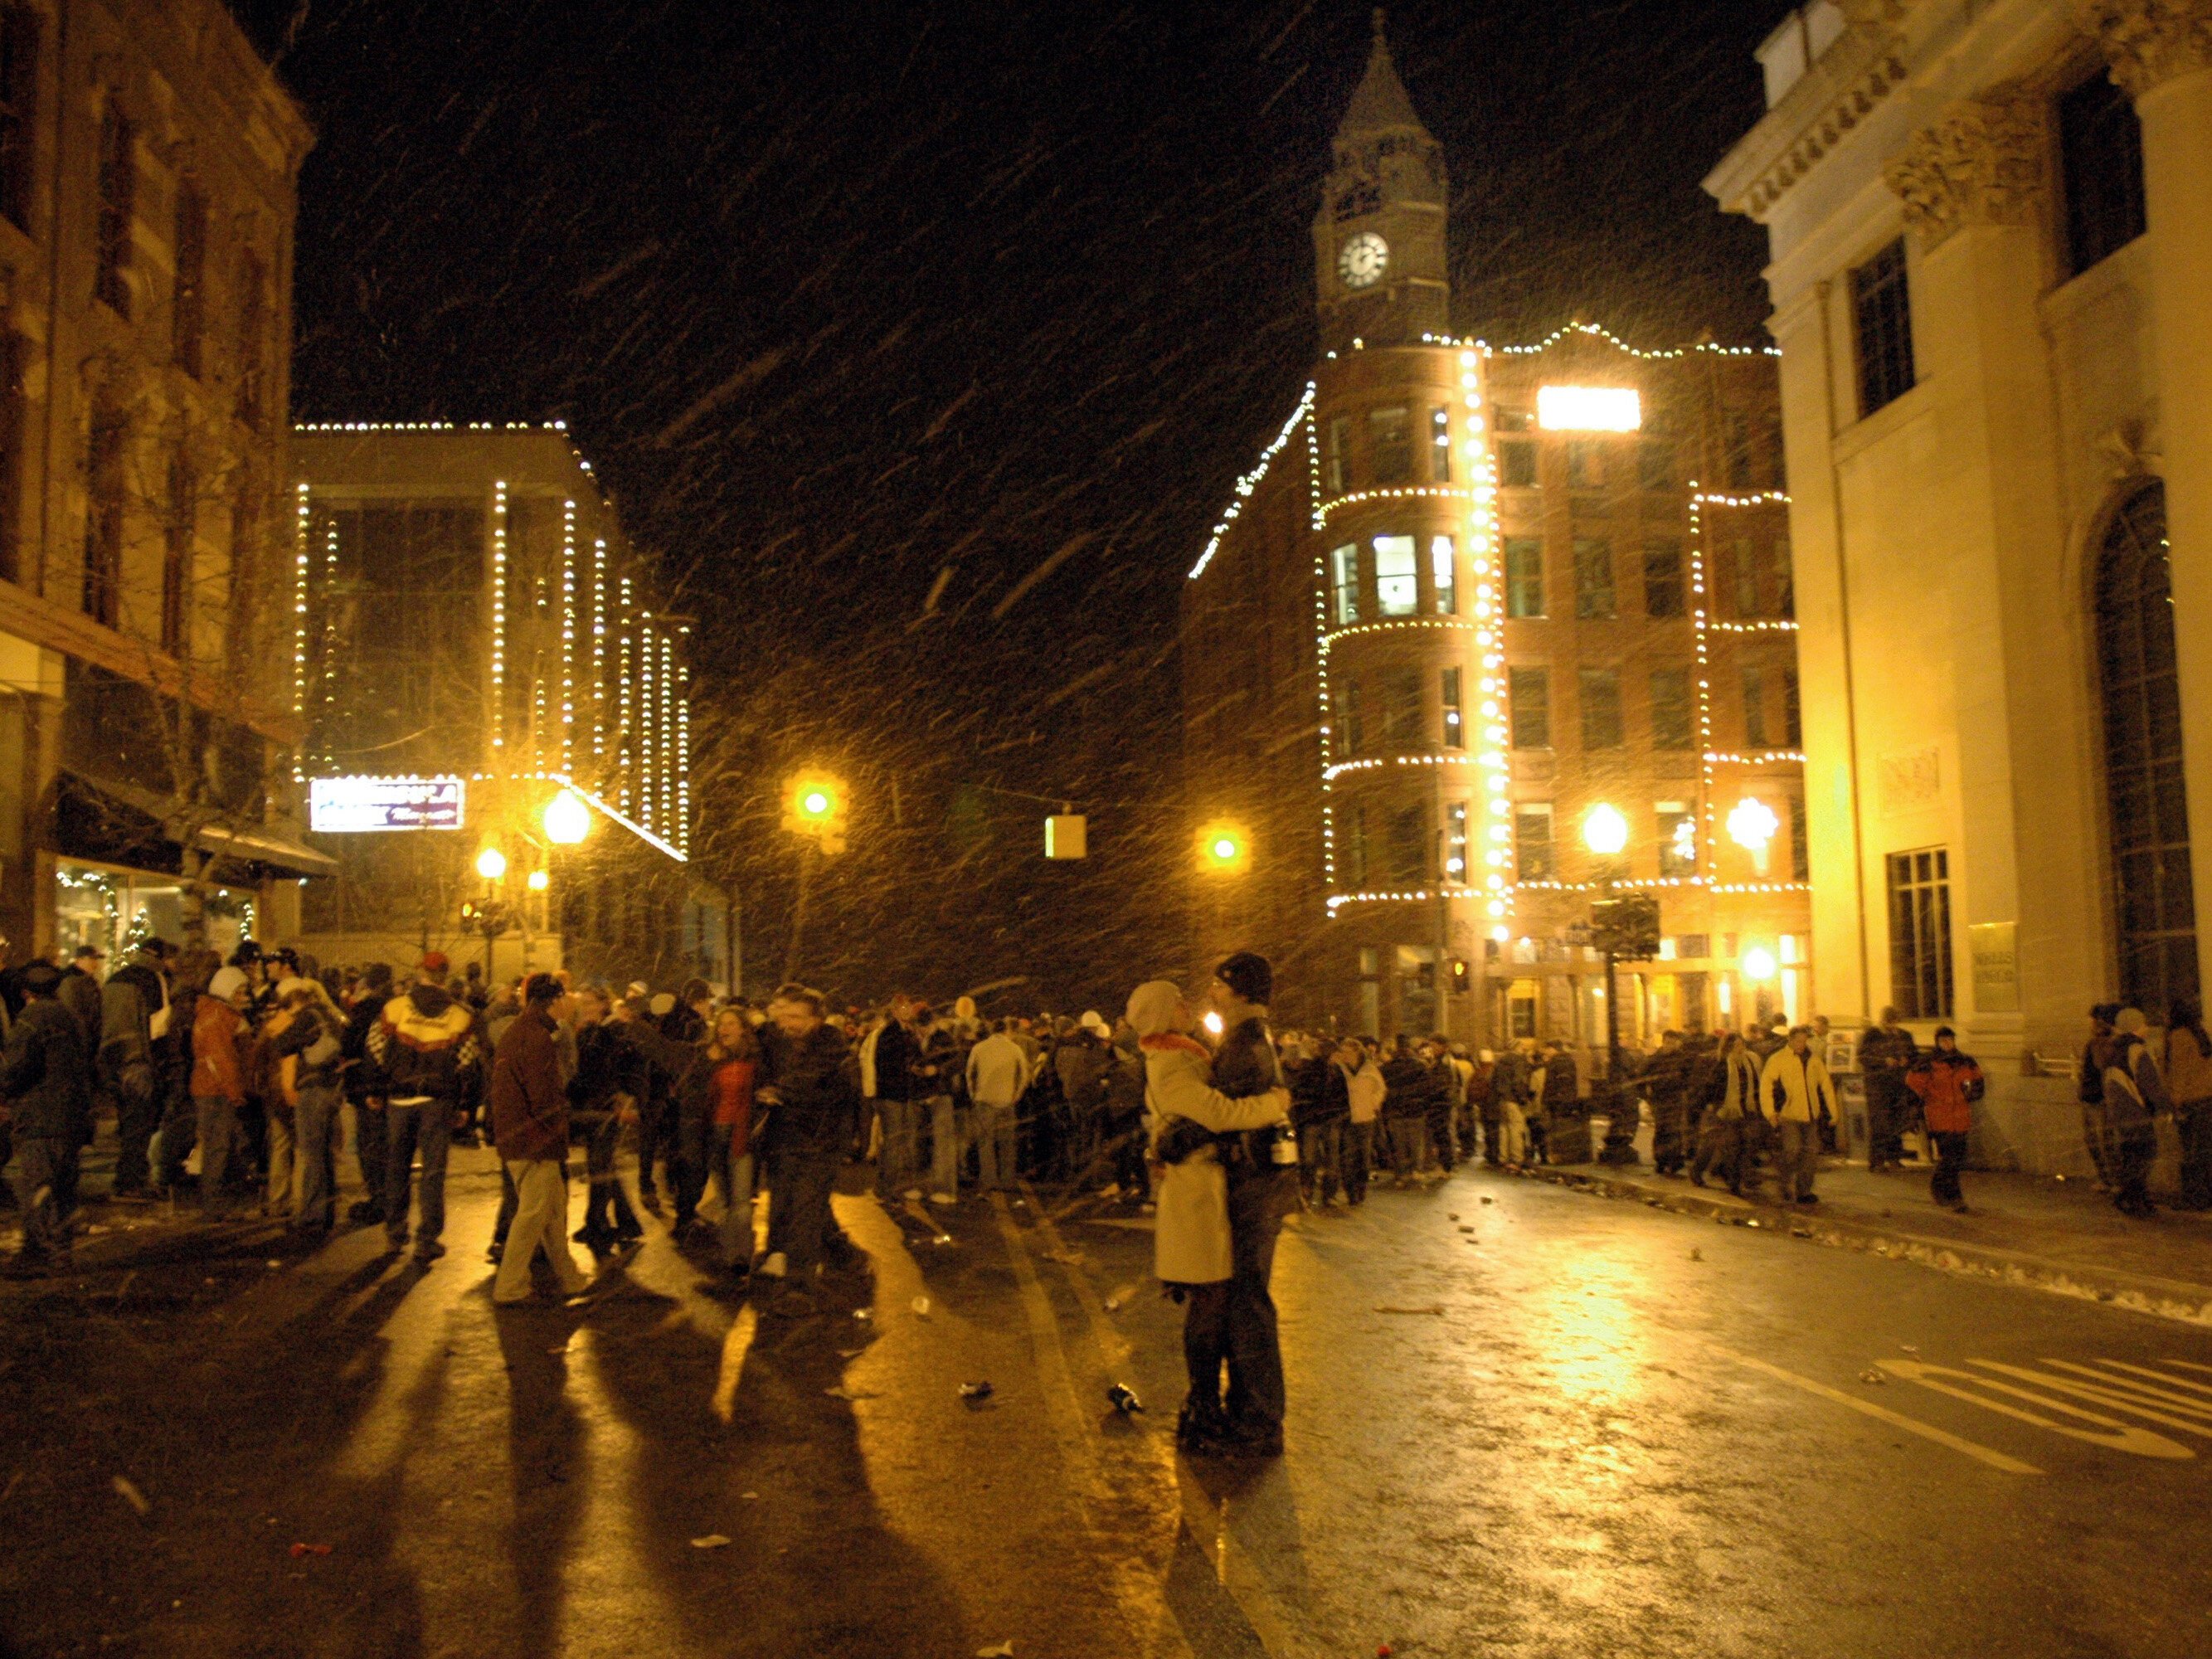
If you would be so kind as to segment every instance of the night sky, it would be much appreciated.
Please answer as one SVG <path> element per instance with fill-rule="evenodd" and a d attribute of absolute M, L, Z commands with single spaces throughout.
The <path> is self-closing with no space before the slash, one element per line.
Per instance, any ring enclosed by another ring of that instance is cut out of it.
<path fill-rule="evenodd" d="M 1146 974 L 1183 969 L 1173 875 L 1188 845 L 1176 792 L 1176 588 L 1236 477 L 1281 424 L 1314 352 L 1311 222 L 1332 129 L 1366 60 L 1369 9 L 1347 3 L 1131 7 L 793 5 L 236 0 L 320 134 L 302 176 L 296 295 L 295 419 L 567 419 L 640 540 L 660 551 L 697 617 L 702 869 L 734 877 L 744 896 L 748 985 L 770 984 L 783 969 L 793 852 L 775 828 L 776 789 L 803 761 L 842 768 L 856 793 L 854 848 L 818 889 L 801 968 L 855 1000 L 905 985 L 935 994 L 1027 975 L 1006 1006 L 1109 1006 Z M 1643 344 L 1762 338 L 1761 232 L 1718 214 L 1697 182 L 1761 111 L 1753 46 L 1788 9 L 1781 0 L 1440 0 L 1393 8 L 1389 32 L 1403 78 L 1450 167 L 1455 324 L 1502 342 L 1589 317 Z M 1092 818 L 1088 865 L 1046 866 L 1036 805 L 993 790 L 1069 797 Z"/>

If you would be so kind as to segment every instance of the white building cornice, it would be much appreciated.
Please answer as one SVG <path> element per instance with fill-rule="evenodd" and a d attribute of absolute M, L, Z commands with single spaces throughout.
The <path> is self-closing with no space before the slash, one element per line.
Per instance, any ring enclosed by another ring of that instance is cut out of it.
<path fill-rule="evenodd" d="M 1904 0 L 1857 0 L 1842 8 L 1853 23 L 1705 179 L 1703 187 L 1726 210 L 1762 222 L 1789 190 L 1905 82 L 1907 70 L 1895 25 L 1907 9 Z"/>

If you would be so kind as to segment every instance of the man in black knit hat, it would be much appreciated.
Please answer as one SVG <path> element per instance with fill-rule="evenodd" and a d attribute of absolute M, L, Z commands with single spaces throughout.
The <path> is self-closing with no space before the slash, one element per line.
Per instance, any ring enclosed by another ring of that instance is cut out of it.
<path fill-rule="evenodd" d="M 1221 1156 L 1227 1171 L 1233 1262 L 1227 1313 L 1230 1384 L 1226 1405 L 1240 1449 L 1259 1456 L 1280 1455 L 1285 1391 L 1275 1310 L 1269 1286 L 1275 1249 L 1284 1218 L 1297 1200 L 1297 1145 L 1286 1123 L 1279 1128 L 1241 1133 L 1224 1138 Z M 1213 1087 L 1232 1098 L 1249 1097 L 1284 1086 L 1267 1017 L 1272 994 L 1272 968 L 1265 957 L 1241 951 L 1225 959 L 1216 970 L 1211 999 L 1224 1024 L 1212 1071 Z"/>

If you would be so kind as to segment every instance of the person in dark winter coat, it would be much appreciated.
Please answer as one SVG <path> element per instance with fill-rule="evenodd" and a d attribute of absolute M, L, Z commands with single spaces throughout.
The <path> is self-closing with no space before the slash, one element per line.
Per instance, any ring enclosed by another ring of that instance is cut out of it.
<path fill-rule="evenodd" d="M 70 1267 L 69 1218 L 63 1198 L 74 1188 L 65 1171 L 73 1171 L 80 1148 L 89 1134 L 90 1079 L 82 1029 L 56 995 L 63 975 L 49 963 L 33 962 L 22 971 L 27 1002 L 10 1026 L 0 1068 L 0 1094 L 13 1134 L 13 1183 L 22 1219 L 22 1247 L 7 1270 L 11 1277 L 39 1276 Z"/>
<path fill-rule="evenodd" d="M 415 1258 L 425 1264 L 441 1256 L 447 1154 L 455 1122 L 478 1085 L 483 1058 L 475 1013 L 441 984 L 445 962 L 427 957 L 415 988 L 388 1003 L 368 1040 L 372 1055 L 388 1080 L 389 1145 L 386 1229 L 394 1251 L 408 1243 L 415 1153 L 421 1149 L 420 1224 L 415 1234 Z"/>
<path fill-rule="evenodd" d="M 1972 1119 L 1972 1104 L 1981 1097 L 1984 1085 L 1983 1072 L 1972 1057 L 1958 1049 L 1954 1030 L 1947 1025 L 1936 1030 L 1934 1049 L 1916 1058 L 1905 1074 L 1906 1085 L 1919 1103 L 1935 1153 L 1936 1166 L 1931 1177 L 1931 1195 L 1936 1201 L 1964 1213 L 1966 1210 L 1960 1184 Z"/>
<path fill-rule="evenodd" d="M 2091 1034 L 2083 1048 L 2078 1066 L 2077 1095 L 2081 1105 L 2084 1141 L 2099 1182 L 2110 1191 L 2117 1191 L 2106 1105 L 2105 1074 L 2118 1042 L 2113 1023 L 2120 1011 L 2118 1004 L 2102 1003 L 2090 1008 Z"/>
<path fill-rule="evenodd" d="M 841 1268 L 858 1267 L 866 1258 L 838 1228 L 830 1202 L 834 1178 L 860 1132 L 861 1105 L 855 1064 L 844 1036 L 823 1021 L 821 994 L 802 986 L 780 988 L 770 1005 L 770 1023 L 763 1031 L 762 1085 L 755 1097 L 769 1112 L 761 1139 L 769 1170 L 769 1211 L 768 1248 L 759 1271 L 762 1277 L 789 1282 L 777 1311 L 801 1314 L 813 1310 L 803 1290 L 820 1262 Z"/>
<path fill-rule="evenodd" d="M 2172 1104 L 2153 1051 L 2144 1037 L 2148 1021 L 2140 1009 L 2121 1009 L 2115 1020 L 2115 1043 L 2104 1075 L 2105 1105 L 2115 1206 L 2124 1213 L 2146 1218 L 2156 1212 L 2147 1189 L 2147 1176 L 2156 1151 L 2155 1116 L 2172 1113 Z"/>
<path fill-rule="evenodd" d="M 171 1011 L 166 967 L 171 947 L 157 937 L 143 941 L 100 988 L 100 1025 L 96 1076 L 116 1105 L 118 1145 L 110 1199 L 120 1202 L 151 1203 L 149 1147 L 160 1120 L 159 1085 Z"/>
<path fill-rule="evenodd" d="M 610 1018 L 611 1002 L 605 990 L 592 985 L 576 994 L 576 1066 L 567 1089 L 573 1123 L 586 1143 L 588 1188 L 585 1220 L 573 1237 L 600 1255 L 641 1237 L 642 1227 L 622 1186 L 616 1162 L 622 1127 L 638 1120 L 638 1098 L 647 1086 L 647 1062 Z"/>
<path fill-rule="evenodd" d="M 270 1053 L 288 1080 L 284 1091 L 292 1101 L 299 1184 L 294 1228 L 327 1233 L 335 1225 L 337 1202 L 335 1152 L 342 1133 L 340 1113 L 344 1027 L 318 981 L 295 977 L 280 982 L 280 1012 L 273 1018 L 268 1039 Z"/>
<path fill-rule="evenodd" d="M 536 973 L 525 983 L 522 1010 L 507 1027 L 495 1053 L 489 1089 L 490 1124 L 498 1152 L 517 1193 L 517 1208 L 492 1289 L 495 1304 L 510 1305 L 527 1300 L 532 1295 L 532 1259 L 542 1250 L 564 1295 L 580 1294 L 586 1282 L 570 1250 L 566 1225 L 568 1206 L 565 1168 L 568 1136 L 567 1096 L 556 1033 L 563 988 L 552 975 Z"/>
<path fill-rule="evenodd" d="M 1302 1038 L 1297 1056 L 1282 1066 L 1291 1099 L 1291 1121 L 1299 1139 L 1301 1185 L 1307 1204 L 1325 1206 L 1345 1191 L 1345 1140 L 1350 1116 L 1350 1102 L 1345 1078 L 1318 1035 L 1308 1034 Z"/>
<path fill-rule="evenodd" d="M 1654 1124 L 1652 1152 L 1655 1171 L 1661 1176 L 1679 1176 L 1690 1155 L 1690 1099 L 1694 1080 L 1695 1060 L 1686 1047 L 1682 1032 L 1670 1029 L 1662 1034 L 1661 1048 L 1646 1062 L 1641 1079 L 1643 1091 L 1653 1108 Z"/>
<path fill-rule="evenodd" d="M 371 963 L 363 973 L 361 987 L 348 1013 L 342 1054 L 345 1096 L 356 1111 L 356 1146 L 359 1172 L 367 1195 L 351 1206 L 349 1218 L 359 1224 L 378 1224 L 386 1219 L 384 1194 L 389 1177 L 385 1083 L 369 1050 L 368 1040 L 392 998 L 392 971 L 387 963 Z"/>
<path fill-rule="evenodd" d="M 1864 1082 L 1868 1121 L 1869 1172 L 1899 1168 L 1902 1150 L 1902 1139 L 1914 1097 L 1906 1076 L 1920 1056 L 1913 1036 L 1899 1022 L 1899 1011 L 1893 1007 L 1883 1008 L 1880 1025 L 1863 1034 L 1857 1055 Z"/>
<path fill-rule="evenodd" d="M 1271 1279 L 1273 1257 L 1284 1220 L 1297 1202 L 1296 1133 L 1285 1120 L 1280 1128 L 1237 1132 L 1223 1141 L 1233 1262 L 1226 1309 L 1229 1382 L 1225 1404 L 1231 1435 L 1243 1450 L 1261 1457 L 1280 1455 L 1286 1394 Z M 1216 969 L 1211 996 L 1224 1030 L 1211 1069 L 1213 1089 L 1232 1102 L 1282 1092 L 1284 1109 L 1289 1103 L 1267 1017 L 1272 993 L 1272 964 L 1255 952 L 1239 951 Z"/>

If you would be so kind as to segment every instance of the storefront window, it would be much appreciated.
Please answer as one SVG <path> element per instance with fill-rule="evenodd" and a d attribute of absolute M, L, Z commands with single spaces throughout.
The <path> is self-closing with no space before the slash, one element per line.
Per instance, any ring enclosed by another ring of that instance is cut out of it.
<path fill-rule="evenodd" d="M 93 945 L 107 954 L 111 965 L 146 938 L 159 937 L 180 945 L 184 933 L 184 889 L 174 878 L 64 860 L 58 864 L 56 881 L 56 946 L 64 959 L 85 945 Z M 204 908 L 207 945 L 227 957 L 241 939 L 256 934 L 257 896 L 252 889 L 218 887 L 207 896 Z"/>

